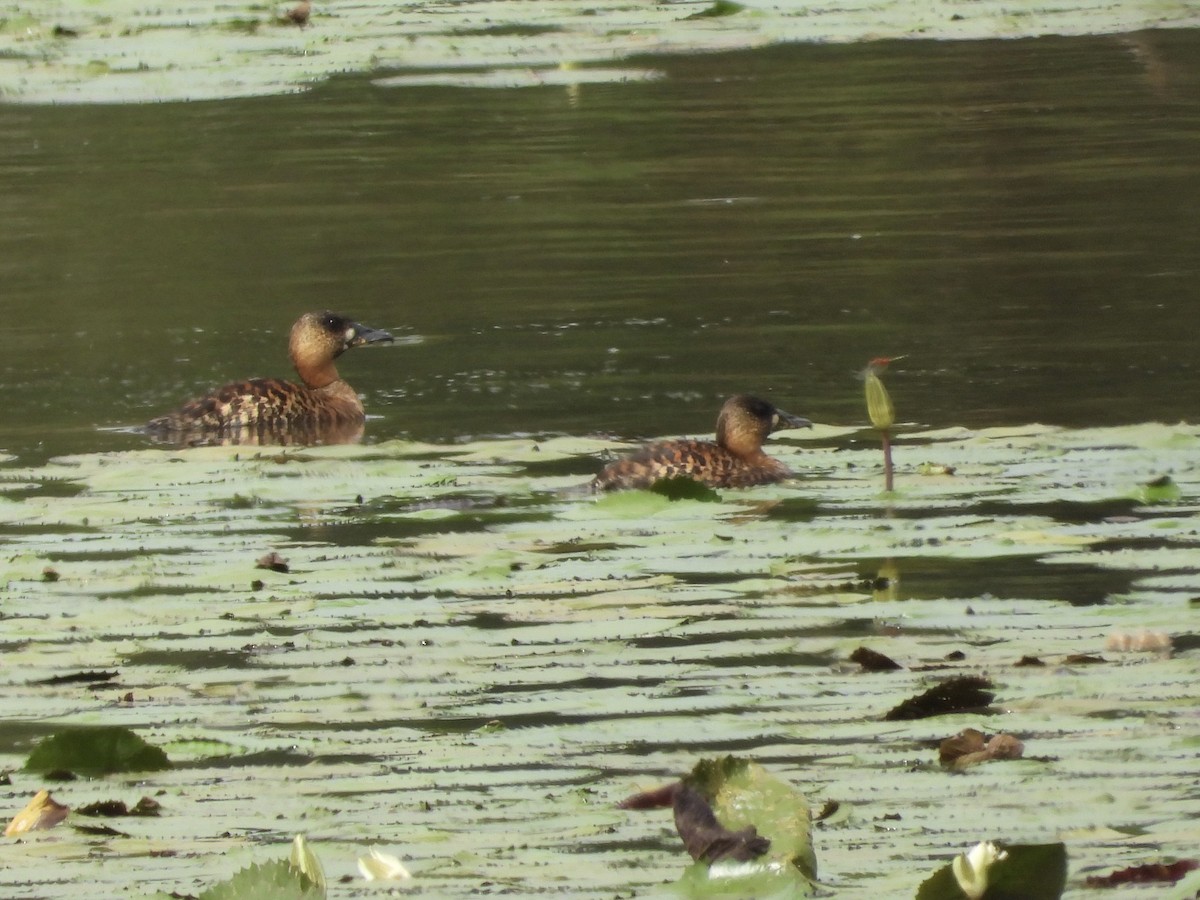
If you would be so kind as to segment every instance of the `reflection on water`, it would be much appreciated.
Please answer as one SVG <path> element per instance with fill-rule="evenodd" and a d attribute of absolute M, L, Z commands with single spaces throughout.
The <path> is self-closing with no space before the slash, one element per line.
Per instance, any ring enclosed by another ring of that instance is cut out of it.
<path fill-rule="evenodd" d="M 421 342 L 368 355 L 354 379 L 372 413 L 367 439 L 551 432 L 651 435 L 707 432 L 711 408 L 728 394 L 749 390 L 828 422 L 864 421 L 857 372 L 873 356 L 907 354 L 889 381 L 900 422 L 977 425 L 1042 420 L 1073 424 L 1186 418 L 1194 412 L 1178 387 L 1194 379 L 1196 145 L 1200 123 L 1200 35 L 1160 31 L 1136 36 L 967 43 L 781 47 L 751 52 L 654 59 L 665 78 L 650 82 L 500 90 L 378 86 L 350 77 L 307 95 L 220 103 L 119 108 L 0 108 L 0 254 L 9 340 L 0 376 L 8 390 L 4 449 L 38 454 L 138 445 L 138 437 L 96 431 L 96 426 L 132 425 L 211 384 L 249 375 L 287 375 L 281 335 L 300 310 L 330 306 Z"/>

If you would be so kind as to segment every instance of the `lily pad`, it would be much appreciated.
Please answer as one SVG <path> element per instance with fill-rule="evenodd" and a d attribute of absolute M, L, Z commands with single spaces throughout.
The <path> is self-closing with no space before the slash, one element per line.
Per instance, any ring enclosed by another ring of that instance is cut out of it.
<path fill-rule="evenodd" d="M 149 744 L 134 732 L 122 727 L 97 726 L 74 728 L 57 733 L 39 743 L 30 754 L 24 767 L 29 771 L 63 770 L 90 775 L 156 771 L 170 768 L 170 762 L 162 750 Z"/>

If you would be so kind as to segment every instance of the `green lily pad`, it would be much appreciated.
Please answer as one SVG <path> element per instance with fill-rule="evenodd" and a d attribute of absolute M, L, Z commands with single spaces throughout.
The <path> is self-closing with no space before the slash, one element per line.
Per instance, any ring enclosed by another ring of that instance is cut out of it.
<path fill-rule="evenodd" d="M 24 767 L 27 771 L 65 770 L 87 775 L 100 775 L 120 773 L 155 771 L 169 769 L 171 765 L 165 753 L 159 748 L 149 744 L 131 730 L 121 727 L 100 726 L 74 728 L 57 733 L 39 743 L 30 754 Z"/>
<path fill-rule="evenodd" d="M 229 880 L 204 891 L 199 895 L 198 900 L 320 900 L 326 896 L 326 891 L 286 860 L 276 860 L 265 863 L 252 865 L 241 870 Z"/>
<path fill-rule="evenodd" d="M 1067 875 L 1067 855 L 1064 843 L 1037 845 L 1009 845 L 1004 847 L 1004 858 L 997 860 L 987 870 L 986 889 L 979 900 L 1059 900 L 1065 888 Z M 920 885 L 915 900 L 963 900 L 968 897 L 955 876 L 952 864 L 947 864 Z"/>
<path fill-rule="evenodd" d="M 700 761 L 684 780 L 710 799 L 718 819 L 725 828 L 736 831 L 752 826 L 772 843 L 762 860 L 783 863 L 786 870 L 794 867 L 807 883 L 817 879 L 816 855 L 812 845 L 809 807 L 806 799 L 795 788 L 770 774 L 765 768 L 749 760 L 728 756 L 719 759 Z M 772 874 L 793 881 L 791 874 L 780 871 Z"/>

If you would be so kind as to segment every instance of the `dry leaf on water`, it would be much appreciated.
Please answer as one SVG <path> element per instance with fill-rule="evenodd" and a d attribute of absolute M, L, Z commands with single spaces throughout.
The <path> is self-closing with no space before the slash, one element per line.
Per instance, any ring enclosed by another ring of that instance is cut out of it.
<path fill-rule="evenodd" d="M 68 815 L 70 808 L 53 800 L 48 790 L 43 789 L 37 793 L 25 808 L 12 819 L 5 831 L 5 836 L 10 836 L 30 831 L 49 829 L 62 822 Z"/>

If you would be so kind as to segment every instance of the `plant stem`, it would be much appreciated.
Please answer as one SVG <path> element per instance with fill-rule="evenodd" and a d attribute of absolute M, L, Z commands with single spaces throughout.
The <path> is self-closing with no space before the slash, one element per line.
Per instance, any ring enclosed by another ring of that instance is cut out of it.
<path fill-rule="evenodd" d="M 893 465 L 890 434 L 889 429 L 881 429 L 883 454 L 884 458 L 885 491 L 892 492 L 894 483 L 893 474 Z"/>

